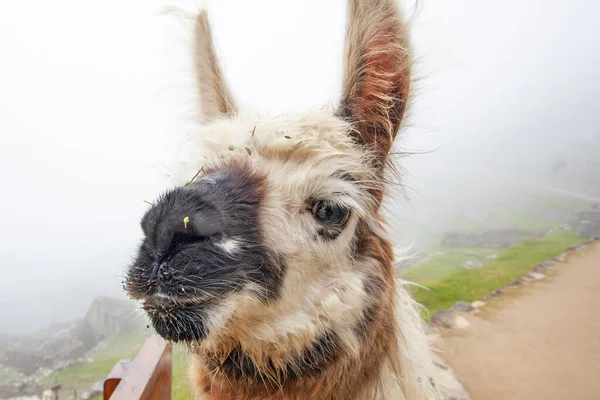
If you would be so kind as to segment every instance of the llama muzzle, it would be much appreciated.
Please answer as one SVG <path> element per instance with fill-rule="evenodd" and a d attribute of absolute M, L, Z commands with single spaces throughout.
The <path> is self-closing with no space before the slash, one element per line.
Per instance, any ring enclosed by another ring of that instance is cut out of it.
<path fill-rule="evenodd" d="M 207 173 L 188 185 L 176 188 L 162 195 L 147 212 L 142 221 L 142 226 L 145 236 L 135 261 L 129 268 L 124 290 L 133 298 L 143 302 L 143 307 L 158 333 L 170 340 L 179 341 L 202 340 L 207 334 L 211 312 L 233 295 L 242 291 L 255 293 L 257 299 L 265 304 L 274 299 L 278 291 L 281 266 L 262 244 L 258 211 L 262 200 L 262 180 L 241 167 L 227 166 Z"/>

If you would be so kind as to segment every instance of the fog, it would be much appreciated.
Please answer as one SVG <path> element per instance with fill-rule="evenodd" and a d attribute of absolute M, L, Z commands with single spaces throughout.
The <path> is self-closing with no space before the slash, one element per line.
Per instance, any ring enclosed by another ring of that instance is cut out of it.
<path fill-rule="evenodd" d="M 0 1 L 0 211 L 0 333 L 27 333 L 51 323 L 82 316 L 94 295 L 122 296 L 120 278 L 141 237 L 139 220 L 149 201 L 164 187 L 160 178 L 160 161 L 173 143 L 168 139 L 173 130 L 184 129 L 193 106 L 189 101 L 188 39 L 185 24 L 158 14 L 165 2 L 148 0 L 88 2 L 70 0 L 38 1 Z M 592 0 L 459 1 L 424 1 L 409 10 L 415 53 L 415 99 L 397 149 L 414 154 L 401 159 L 405 195 L 397 192 L 387 205 L 396 241 L 420 249 L 432 244 L 431 233 L 451 229 L 454 216 L 514 190 L 514 181 L 564 188 L 595 196 L 600 168 L 600 27 L 597 23 L 600 4 Z M 297 111 L 338 101 L 340 91 L 345 1 L 207 0 L 208 6 L 226 76 L 239 101 L 271 115 Z M 557 162 L 567 166 L 552 174 Z"/>

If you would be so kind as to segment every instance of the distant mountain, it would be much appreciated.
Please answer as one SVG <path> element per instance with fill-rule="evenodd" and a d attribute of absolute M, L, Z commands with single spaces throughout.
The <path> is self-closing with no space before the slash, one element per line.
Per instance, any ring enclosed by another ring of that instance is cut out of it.
<path fill-rule="evenodd" d="M 30 335 L 19 337 L 4 335 L 0 336 L 0 364 L 8 366 L 27 375 L 32 375 L 41 369 L 54 369 L 84 357 L 85 353 L 101 341 L 119 334 L 131 327 L 136 319 L 132 318 L 136 306 L 133 302 L 106 297 L 98 297 L 93 300 L 84 318 L 75 320 L 67 323 L 56 324 Z"/>

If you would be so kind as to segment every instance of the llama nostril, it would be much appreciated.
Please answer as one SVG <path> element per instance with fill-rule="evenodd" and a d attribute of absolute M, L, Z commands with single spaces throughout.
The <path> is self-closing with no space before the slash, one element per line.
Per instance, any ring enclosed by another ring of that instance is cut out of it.
<path fill-rule="evenodd" d="M 173 276 L 172 270 L 169 268 L 166 262 L 162 262 L 158 270 L 158 279 L 162 282 L 168 282 L 172 280 Z"/>

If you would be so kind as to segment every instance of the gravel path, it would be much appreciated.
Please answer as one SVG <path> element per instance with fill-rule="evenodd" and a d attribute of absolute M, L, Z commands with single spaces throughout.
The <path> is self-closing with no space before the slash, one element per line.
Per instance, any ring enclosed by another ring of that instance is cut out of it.
<path fill-rule="evenodd" d="M 474 400 L 600 400 L 600 244 L 595 244 L 586 250 L 570 255 L 564 263 L 556 264 L 547 277 L 541 280 L 509 290 L 494 299 L 477 315 L 462 314 L 472 324 L 465 329 L 445 330 L 435 345 L 442 350 L 441 356 L 452 367 L 458 378 Z"/>

